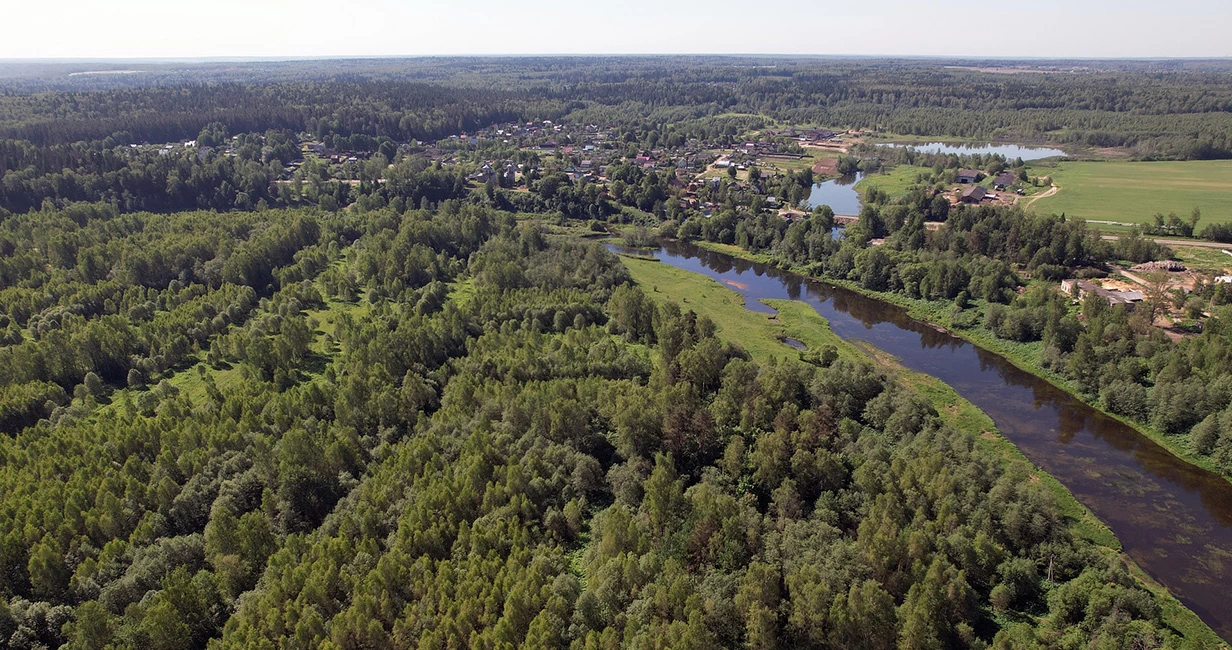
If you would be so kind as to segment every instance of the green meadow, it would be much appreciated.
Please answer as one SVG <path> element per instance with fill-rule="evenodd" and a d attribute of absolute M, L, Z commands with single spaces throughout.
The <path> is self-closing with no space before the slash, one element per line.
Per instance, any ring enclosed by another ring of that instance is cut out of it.
<path fill-rule="evenodd" d="M 1059 189 L 1054 195 L 1038 199 L 1030 206 L 1039 212 L 1061 213 L 1088 220 L 1143 224 L 1150 223 L 1156 213 L 1166 214 L 1173 212 L 1186 219 L 1195 207 L 1201 210 L 1202 218 L 1198 225 L 1200 231 L 1204 224 L 1232 222 L 1232 160 L 1215 161 L 1118 162 L 1058 162 L 1054 169 L 1044 165 L 1032 167 L 1031 175 L 1050 176 Z"/>

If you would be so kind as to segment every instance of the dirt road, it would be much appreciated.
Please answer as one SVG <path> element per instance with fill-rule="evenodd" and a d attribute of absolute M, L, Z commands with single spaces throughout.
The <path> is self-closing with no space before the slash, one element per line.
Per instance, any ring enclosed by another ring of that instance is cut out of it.
<path fill-rule="evenodd" d="M 1166 245 L 1173 246 L 1186 246 L 1232 250 L 1232 244 L 1203 241 L 1156 238 L 1152 238 L 1155 242 Z M 1119 236 L 1113 235 L 1103 235 L 1102 239 L 1114 241 L 1119 239 Z"/>
<path fill-rule="evenodd" d="M 1054 184 L 1049 189 L 1042 193 L 1028 198 L 1024 202 L 1023 207 L 1029 207 L 1034 204 L 1037 200 L 1051 196 L 1055 194 L 1059 191 L 1060 187 Z"/>

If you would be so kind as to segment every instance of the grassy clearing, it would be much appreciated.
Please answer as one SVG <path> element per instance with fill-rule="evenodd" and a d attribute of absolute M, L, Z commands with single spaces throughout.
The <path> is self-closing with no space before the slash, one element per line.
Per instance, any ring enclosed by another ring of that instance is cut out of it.
<path fill-rule="evenodd" d="M 367 317 L 372 311 L 372 305 L 362 294 L 355 302 L 343 302 L 335 300 L 328 300 L 323 308 L 315 310 L 305 310 L 305 317 L 318 322 L 314 332 L 316 336 L 311 346 L 314 353 L 332 357 L 337 351 L 329 349 L 325 340 L 326 334 L 332 334 L 336 325 L 345 313 L 355 320 L 361 320 Z"/>
<path fill-rule="evenodd" d="M 804 302 L 782 300 L 768 301 L 769 306 L 778 311 L 777 316 L 751 311 L 745 308 L 743 296 L 710 278 L 653 261 L 638 258 L 622 257 L 624 263 L 637 283 L 655 300 L 673 301 L 714 321 L 722 339 L 741 345 L 760 364 L 772 359 L 799 358 L 799 352 L 782 341 L 785 336 L 802 342 L 812 351 L 830 343 L 837 348 L 841 357 L 856 358 L 863 356 L 832 332 L 826 320 Z"/>
<path fill-rule="evenodd" d="M 932 174 L 932 168 L 912 165 L 898 165 L 890 169 L 864 176 L 855 186 L 856 191 L 862 194 L 869 188 L 875 187 L 892 197 L 897 197 L 905 193 L 909 188 L 918 184 L 917 177 L 921 174 Z"/>
<path fill-rule="evenodd" d="M 1094 220 L 1143 224 L 1152 222 L 1154 214 L 1174 212 L 1185 219 L 1195 206 L 1203 211 L 1199 229 L 1205 224 L 1232 222 L 1232 161 L 1104 162 L 1079 161 L 1032 165 L 1030 175 L 1050 176 L 1061 189 L 1053 196 L 1040 198 L 1033 206 L 1039 212 L 1063 213 L 1088 220 Z"/>
<path fill-rule="evenodd" d="M 1175 254 L 1175 258 L 1183 263 L 1192 270 L 1197 272 L 1224 275 L 1232 273 L 1232 256 L 1220 249 L 1200 246 L 1189 246 L 1170 244 Z M 1227 250 L 1232 250 L 1232 244 L 1228 244 Z"/>
<path fill-rule="evenodd" d="M 759 167 L 764 171 L 776 169 L 786 172 L 795 172 L 802 169 L 811 168 L 818 160 L 817 150 L 810 149 L 806 149 L 804 158 L 797 159 L 785 158 L 775 158 L 767 157 L 760 160 Z"/>

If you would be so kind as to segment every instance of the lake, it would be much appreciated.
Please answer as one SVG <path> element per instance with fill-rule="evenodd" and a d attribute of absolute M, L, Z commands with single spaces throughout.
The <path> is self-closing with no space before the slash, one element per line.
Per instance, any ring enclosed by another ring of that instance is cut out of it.
<path fill-rule="evenodd" d="M 1059 149 L 1043 147 L 1035 147 L 1012 144 L 950 144 L 939 142 L 931 143 L 879 143 L 875 146 L 895 148 L 912 148 L 922 153 L 937 154 L 937 153 L 967 155 L 982 154 L 999 154 L 1011 161 L 1018 157 L 1028 161 L 1052 157 L 1065 156 L 1065 152 Z"/>
<path fill-rule="evenodd" d="M 854 186 L 865 174 L 857 173 L 853 175 L 843 176 L 814 184 L 806 203 L 807 207 L 811 209 L 821 205 L 828 205 L 837 215 L 855 216 L 859 215 L 862 205 Z"/>
<path fill-rule="evenodd" d="M 744 295 L 747 308 L 764 313 L 775 313 L 761 299 L 803 300 L 829 321 L 834 332 L 847 341 L 862 340 L 898 358 L 904 366 L 940 379 L 989 415 L 1001 433 L 1037 465 L 1056 478 L 1118 536 L 1126 554 L 1226 639 L 1232 639 L 1232 483 L 1213 473 L 1183 461 L 1137 431 L 998 356 L 908 316 L 903 309 L 852 291 L 680 242 L 666 242 L 656 256 L 665 264 L 714 278 Z"/>

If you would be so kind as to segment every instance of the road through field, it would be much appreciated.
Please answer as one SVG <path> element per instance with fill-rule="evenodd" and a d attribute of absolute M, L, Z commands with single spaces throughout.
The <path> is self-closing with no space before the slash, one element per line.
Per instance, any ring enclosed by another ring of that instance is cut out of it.
<path fill-rule="evenodd" d="M 1060 186 L 1053 184 L 1049 189 L 1042 193 L 1028 198 L 1024 203 L 1024 207 L 1029 207 L 1031 206 L 1040 199 L 1052 196 L 1060 190 Z"/>
<path fill-rule="evenodd" d="M 1232 244 L 1216 242 L 1185 240 L 1181 240 L 1157 238 L 1153 238 L 1153 241 L 1164 245 L 1175 246 L 1186 246 L 1232 250 Z M 1103 239 L 1112 241 L 1119 240 L 1120 237 L 1116 235 L 1102 235 Z"/>

